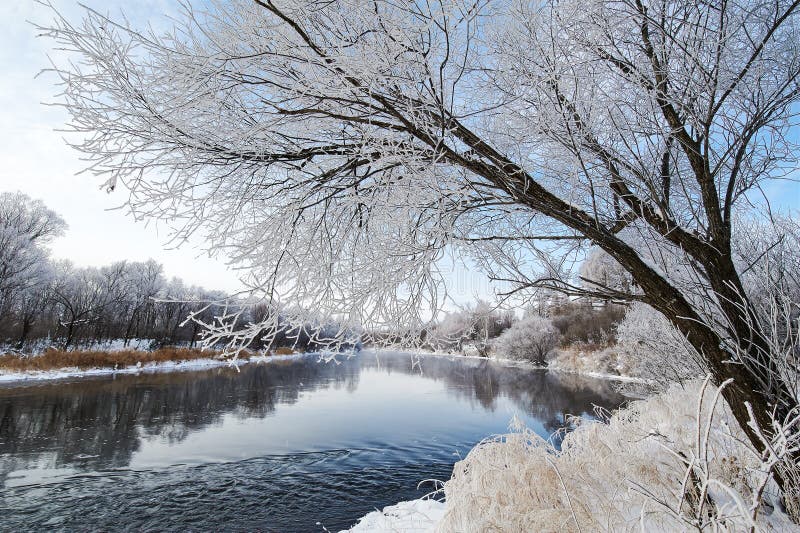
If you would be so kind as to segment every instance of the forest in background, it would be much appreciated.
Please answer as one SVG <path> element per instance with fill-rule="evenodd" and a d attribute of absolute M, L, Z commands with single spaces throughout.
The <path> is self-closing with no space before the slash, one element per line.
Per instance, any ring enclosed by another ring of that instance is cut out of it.
<path fill-rule="evenodd" d="M 121 341 L 123 347 L 156 349 L 174 345 L 194 347 L 203 339 L 204 323 L 213 323 L 220 315 L 238 313 L 237 320 L 240 324 L 260 322 L 277 313 L 272 306 L 228 297 L 224 292 L 188 284 L 178 277 L 167 278 L 160 263 L 151 259 L 140 261 L 123 260 L 101 267 L 79 267 L 67 260 L 56 260 L 49 256 L 48 245 L 67 230 L 67 225 L 61 217 L 42 203 L 18 192 L 0 192 L 0 351 L 37 352 L 47 348 L 68 349 L 102 347 L 113 341 Z M 265 343 L 256 337 L 246 346 L 251 349 L 289 347 L 298 350 L 315 349 L 319 339 L 331 335 L 324 325 L 309 324 L 293 327 L 288 324 Z M 276 315 L 276 323 L 283 319 Z"/>

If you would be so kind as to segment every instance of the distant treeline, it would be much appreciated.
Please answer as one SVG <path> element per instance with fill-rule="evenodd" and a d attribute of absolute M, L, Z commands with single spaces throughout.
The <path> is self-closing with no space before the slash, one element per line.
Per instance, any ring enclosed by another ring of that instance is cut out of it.
<path fill-rule="evenodd" d="M 49 259 L 47 245 L 66 230 L 65 222 L 44 204 L 21 193 L 0 193 L 0 344 L 23 351 L 32 346 L 52 346 L 62 349 L 95 345 L 112 340 L 121 340 L 126 345 L 133 339 L 151 341 L 151 348 L 177 344 L 195 346 L 205 329 L 198 322 L 210 323 L 221 314 L 224 305 L 239 307 L 244 312 L 237 318 L 240 323 L 259 322 L 270 316 L 272 308 L 266 305 L 247 306 L 245 302 L 227 301 L 224 293 L 186 284 L 179 278 L 166 279 L 161 264 L 155 261 L 120 261 L 104 267 L 78 267 L 67 261 Z M 270 336 L 268 347 L 258 337 L 247 346 L 254 349 L 282 346 L 303 350 L 314 349 L 324 335 L 324 328 L 308 326 L 291 329 L 286 326 Z M 186 320 L 192 314 L 198 320 Z"/>
<path fill-rule="evenodd" d="M 112 339 L 154 339 L 160 345 L 180 343 L 195 344 L 201 327 L 195 322 L 184 323 L 190 312 L 198 312 L 198 317 L 209 321 L 218 310 L 218 305 L 204 303 L 225 298 L 222 293 L 184 284 L 180 279 L 165 280 L 160 263 L 151 260 L 144 262 L 120 261 L 105 267 L 78 268 L 67 262 L 55 262 L 47 265 L 48 276 L 36 280 L 5 298 L 0 321 L 0 337 L 20 348 L 29 342 L 47 338 L 61 348 L 96 343 Z"/>

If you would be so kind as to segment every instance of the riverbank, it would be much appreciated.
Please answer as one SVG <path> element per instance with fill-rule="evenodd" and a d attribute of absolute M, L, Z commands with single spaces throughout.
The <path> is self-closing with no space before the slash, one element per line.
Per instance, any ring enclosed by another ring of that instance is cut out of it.
<path fill-rule="evenodd" d="M 128 349 L 121 346 L 94 350 L 78 350 L 68 351 L 48 349 L 37 355 L 0 354 L 0 383 L 20 381 L 38 381 L 101 375 L 200 370 L 214 367 L 231 366 L 271 360 L 285 360 L 304 356 L 287 349 L 278 349 L 274 354 L 261 354 L 246 352 L 235 359 L 221 358 L 221 352 L 196 348 L 167 347 L 154 350 Z M 508 366 L 530 369 L 539 369 L 600 379 L 648 385 L 649 381 L 640 377 L 609 372 L 607 364 L 600 364 L 595 358 L 571 355 L 565 358 L 559 354 L 546 366 L 538 365 L 529 362 L 495 356 L 485 357 L 477 355 L 386 347 L 365 349 L 362 353 L 379 355 L 399 351 L 413 355 L 475 361 L 492 361 Z"/>
<path fill-rule="evenodd" d="M 422 500 L 404 502 L 364 516 L 348 532 L 413 531 L 417 532 L 502 530 L 507 531 L 569 531 L 626 530 L 679 531 L 694 529 L 769 531 L 798 531 L 782 508 L 776 483 L 766 474 L 770 468 L 749 445 L 717 389 L 707 382 L 697 381 L 674 387 L 613 412 L 603 422 L 581 422 L 563 439 L 560 451 L 519 423 L 508 434 L 490 437 L 476 446 L 463 460 L 459 461 L 437 497 L 444 497 L 445 503 Z"/>
<path fill-rule="evenodd" d="M 152 351 L 126 350 L 118 351 L 78 351 L 66 352 L 53 350 L 34 356 L 0 355 L 0 383 L 39 381 L 121 374 L 192 371 L 212 368 L 298 359 L 308 355 L 303 353 L 279 354 L 248 354 L 234 358 L 222 358 L 220 352 L 181 348 L 165 348 Z"/>
<path fill-rule="evenodd" d="M 492 355 L 486 357 L 461 353 L 434 351 L 419 349 L 406 349 L 399 347 L 393 348 L 369 348 L 379 354 L 383 352 L 399 352 L 429 356 L 480 361 L 494 361 L 505 365 L 516 366 L 522 368 L 546 370 L 559 373 L 570 374 L 593 378 L 645 385 L 650 385 L 652 382 L 646 378 L 634 375 L 619 373 L 620 368 L 612 368 L 593 355 L 601 352 L 588 352 L 588 356 L 581 352 L 576 356 L 574 350 L 557 350 L 554 358 L 545 365 L 537 365 L 529 362 Z"/>

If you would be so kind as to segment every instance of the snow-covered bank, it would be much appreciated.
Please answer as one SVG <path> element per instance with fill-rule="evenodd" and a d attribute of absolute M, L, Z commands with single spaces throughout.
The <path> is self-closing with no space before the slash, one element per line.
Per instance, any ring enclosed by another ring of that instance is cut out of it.
<path fill-rule="evenodd" d="M 553 365 L 553 366 L 544 367 L 551 371 L 566 374 L 574 374 L 585 377 L 629 383 L 648 385 L 652 382 L 643 378 L 602 372 L 579 370 Z"/>
<path fill-rule="evenodd" d="M 144 338 L 135 338 L 127 339 L 118 338 L 90 343 L 74 343 L 67 350 L 72 351 L 97 351 L 116 352 L 129 350 L 142 351 L 152 350 L 160 344 L 157 340 Z M 62 350 L 64 339 L 43 338 L 26 344 L 24 350 L 19 350 L 15 343 L 0 343 L 0 353 L 38 355 L 49 349 Z M 178 348 L 190 348 L 192 343 L 186 342 L 170 343 L 170 346 Z"/>
<path fill-rule="evenodd" d="M 580 422 L 577 428 L 565 437 L 560 451 L 528 429 L 515 426 L 510 434 L 486 439 L 455 465 L 452 478 L 444 484 L 444 511 L 439 503 L 433 515 L 414 515 L 419 503 L 405 502 L 398 512 L 393 506 L 367 516 L 373 531 L 429 531 L 450 532 L 511 531 L 661 531 L 711 530 L 742 531 L 798 531 L 780 509 L 775 484 L 766 477 L 761 459 L 750 447 L 725 404 L 713 387 L 694 382 L 683 388 L 676 386 L 612 414 L 606 422 Z M 367 531 L 360 522 L 352 531 Z M 410 524 L 421 524 L 418 529 L 405 529 Z"/>
<path fill-rule="evenodd" d="M 426 533 L 433 532 L 444 516 L 447 506 L 442 502 L 429 499 L 420 499 L 400 503 L 386 507 L 381 511 L 376 510 L 364 516 L 352 528 L 346 531 L 356 533 Z"/>
<path fill-rule="evenodd" d="M 233 360 L 226 360 L 213 358 L 184 361 L 170 361 L 129 366 L 117 369 L 107 367 L 88 369 L 81 369 L 74 367 L 43 371 L 33 371 L 11 372 L 0 370 L 0 383 L 24 382 L 52 380 L 109 375 L 191 371 L 227 366 L 234 367 L 249 364 L 258 364 L 299 359 L 313 354 L 297 353 L 299 354 L 265 356 L 259 355 Z"/>
<path fill-rule="evenodd" d="M 442 357 L 457 360 L 490 361 L 513 367 L 540 370 L 547 370 L 561 373 L 572 374 L 599 379 L 642 384 L 650 384 L 648 379 L 631 375 L 626 375 L 608 371 L 606 367 L 598 364 L 570 365 L 554 361 L 545 366 L 533 364 L 529 362 L 492 355 L 488 357 L 448 352 L 440 352 L 416 349 L 412 350 L 400 348 L 373 348 L 367 351 L 378 355 L 383 352 L 398 353 L 407 353 L 411 355 L 420 355 L 428 357 Z"/>

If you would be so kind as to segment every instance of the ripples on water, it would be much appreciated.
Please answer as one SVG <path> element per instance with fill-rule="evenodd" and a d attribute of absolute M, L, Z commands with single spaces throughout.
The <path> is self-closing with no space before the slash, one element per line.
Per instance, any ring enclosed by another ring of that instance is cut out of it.
<path fill-rule="evenodd" d="M 485 436 L 505 432 L 510 419 L 516 413 L 536 432 L 546 437 L 563 426 L 566 414 L 591 416 L 595 405 L 611 409 L 624 401 L 607 382 L 506 366 L 484 360 L 423 357 L 421 373 L 406 354 L 360 355 L 337 364 L 317 362 L 315 358 L 242 367 L 240 372 L 227 368 L 199 372 L 141 375 L 0 388 L 0 530 L 82 529 L 322 531 L 343 529 L 367 512 L 401 500 L 417 498 L 432 490 L 431 484 L 416 487 L 422 479 L 448 479 L 454 462 Z"/>

